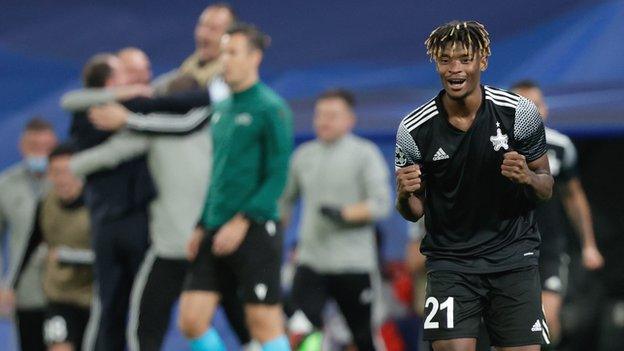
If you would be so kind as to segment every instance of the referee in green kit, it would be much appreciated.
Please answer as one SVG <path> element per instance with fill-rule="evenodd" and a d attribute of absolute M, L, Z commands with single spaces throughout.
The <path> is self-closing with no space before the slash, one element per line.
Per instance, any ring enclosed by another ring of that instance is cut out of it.
<path fill-rule="evenodd" d="M 262 344 L 262 349 L 268 351 L 291 350 L 284 332 L 280 299 L 280 274 L 282 246 L 282 234 L 277 226 L 278 216 L 277 203 L 286 183 L 289 156 L 292 149 L 292 114 L 286 103 L 272 90 L 259 81 L 258 69 L 269 39 L 252 26 L 240 24 L 231 28 L 223 39 L 221 57 L 224 67 L 224 79 L 233 92 L 232 97 L 216 105 L 211 119 L 214 149 L 213 174 L 204 211 L 199 225 L 189 245 L 189 256 L 193 261 L 181 299 L 179 323 L 182 331 L 191 341 L 192 350 L 225 350 L 219 344 L 210 323 L 220 298 L 225 299 L 240 293 L 245 305 L 248 327 L 253 338 Z"/>

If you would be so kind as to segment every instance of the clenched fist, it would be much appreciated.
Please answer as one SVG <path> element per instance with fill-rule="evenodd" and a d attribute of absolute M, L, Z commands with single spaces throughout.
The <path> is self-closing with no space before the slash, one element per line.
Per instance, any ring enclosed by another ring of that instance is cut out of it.
<path fill-rule="evenodd" d="M 401 168 L 396 171 L 397 193 L 400 198 L 408 198 L 412 194 L 421 192 L 424 188 L 423 187 L 423 183 L 421 178 L 421 174 L 420 166 L 416 164 Z"/>
<path fill-rule="evenodd" d="M 529 168 L 525 156 L 513 151 L 504 154 L 504 158 L 503 162 L 501 166 L 501 174 L 513 182 L 519 184 L 530 184 L 532 171 Z"/>

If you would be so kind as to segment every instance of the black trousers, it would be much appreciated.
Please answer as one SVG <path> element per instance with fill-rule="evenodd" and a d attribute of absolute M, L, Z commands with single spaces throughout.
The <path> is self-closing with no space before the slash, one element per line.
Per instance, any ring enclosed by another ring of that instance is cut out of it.
<path fill-rule="evenodd" d="M 295 308 L 301 310 L 317 329 L 322 328 L 322 309 L 329 298 L 334 298 L 344 316 L 359 351 L 375 351 L 372 335 L 372 302 L 373 296 L 370 275 L 366 273 L 324 274 L 320 274 L 305 266 L 299 266 L 295 274 L 292 291 L 292 297 Z"/>
<path fill-rule="evenodd" d="M 171 311 L 182 290 L 187 271 L 190 264 L 186 259 L 170 259 L 158 257 L 153 250 L 149 250 L 138 274 L 133 288 L 128 327 L 129 351 L 160 351 L 170 323 Z M 223 299 L 222 303 L 230 324 L 243 344 L 248 343 L 251 339 L 245 324 L 244 312 L 240 300 Z"/>
<path fill-rule="evenodd" d="M 16 319 L 19 336 L 19 343 L 21 351 L 46 351 L 47 347 L 45 345 L 43 335 L 43 325 L 45 317 L 45 309 L 17 309 L 16 314 Z"/>
<path fill-rule="evenodd" d="M 94 268 L 97 291 L 97 298 L 93 305 L 89 325 L 85 334 L 83 349 L 89 351 L 93 350 L 102 351 L 123 351 L 126 346 L 126 324 L 128 315 L 129 301 L 131 291 L 135 277 L 141 265 L 148 246 L 148 219 L 146 211 L 138 211 L 114 221 L 99 222 L 92 217 L 93 247 L 96 256 Z"/>

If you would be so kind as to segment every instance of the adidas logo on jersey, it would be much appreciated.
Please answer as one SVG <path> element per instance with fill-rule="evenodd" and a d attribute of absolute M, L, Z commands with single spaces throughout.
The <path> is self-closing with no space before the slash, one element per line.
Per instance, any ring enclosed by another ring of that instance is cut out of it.
<path fill-rule="evenodd" d="M 437 161 L 441 160 L 448 159 L 450 158 L 441 147 L 436 151 L 436 152 L 433 157 L 433 161 Z"/>
<path fill-rule="evenodd" d="M 538 319 L 532 327 L 531 330 L 533 332 L 540 332 L 542 331 L 542 327 L 541 324 Z"/>

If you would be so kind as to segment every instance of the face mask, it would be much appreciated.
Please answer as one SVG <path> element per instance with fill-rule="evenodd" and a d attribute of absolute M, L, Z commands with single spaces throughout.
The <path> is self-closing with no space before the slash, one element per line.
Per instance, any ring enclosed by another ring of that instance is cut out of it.
<path fill-rule="evenodd" d="M 38 174 L 42 174 L 45 173 L 48 163 L 47 157 L 36 157 L 30 156 L 32 157 L 26 157 L 25 161 L 27 169 L 32 173 Z"/>

